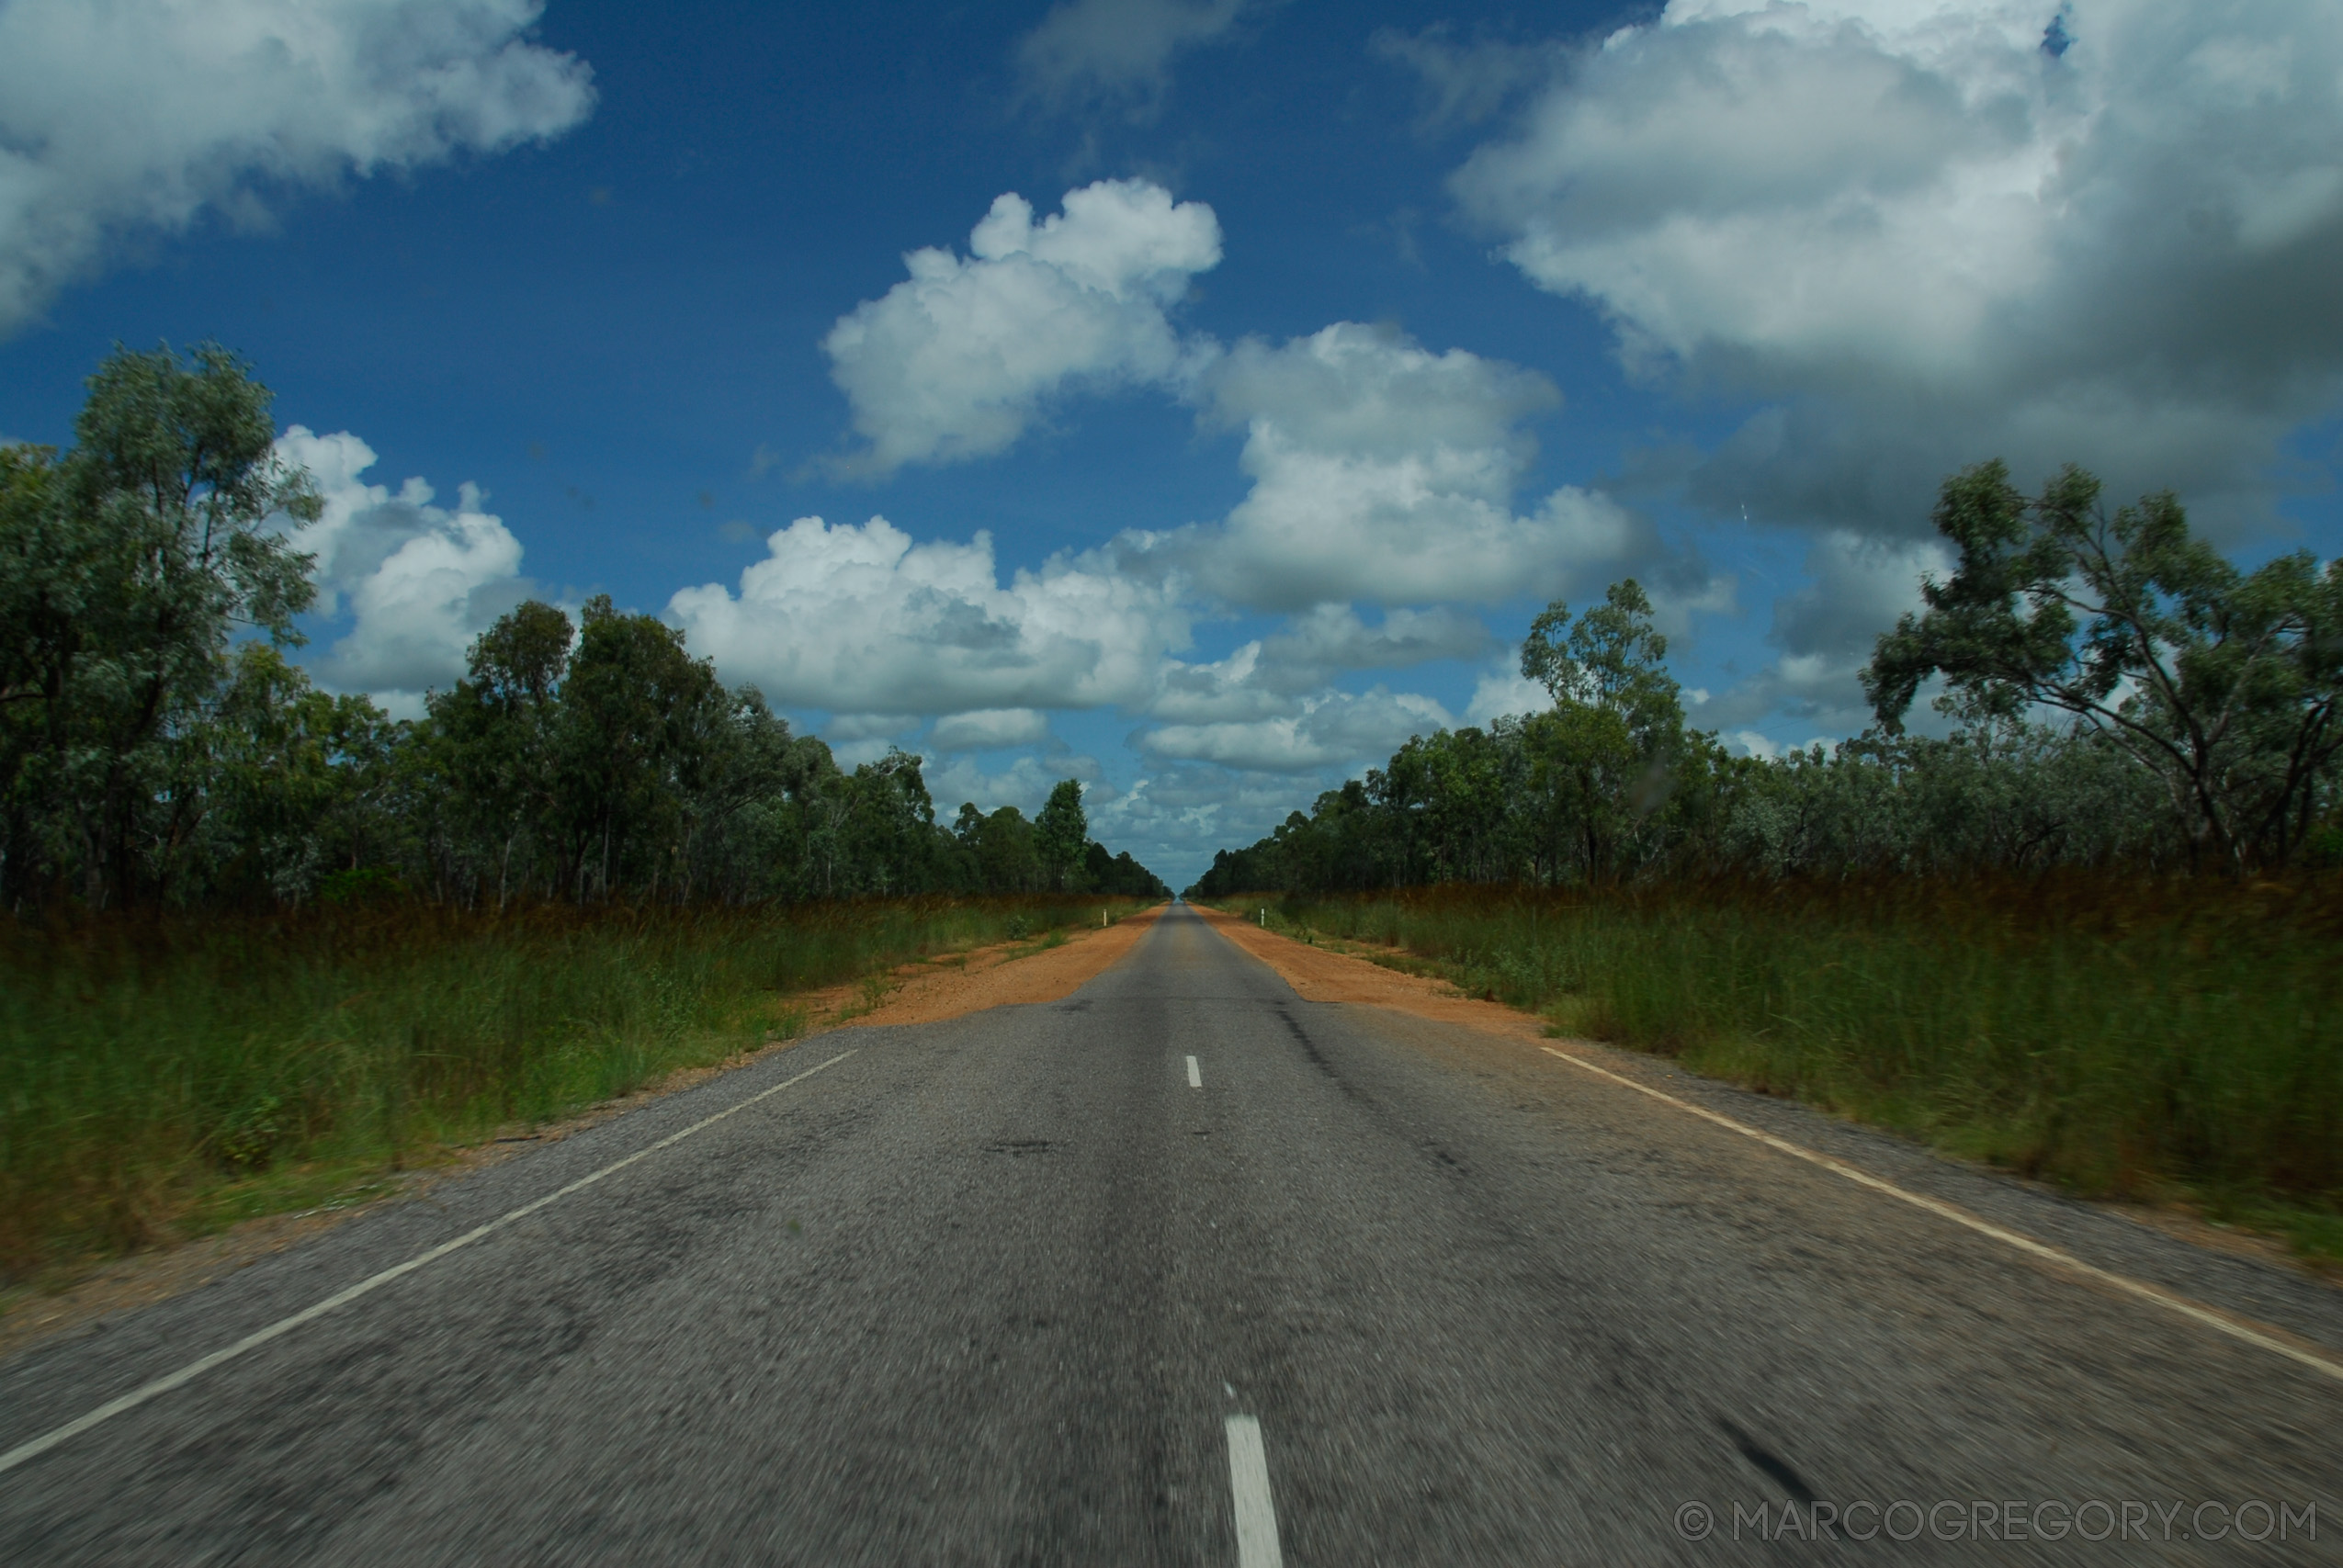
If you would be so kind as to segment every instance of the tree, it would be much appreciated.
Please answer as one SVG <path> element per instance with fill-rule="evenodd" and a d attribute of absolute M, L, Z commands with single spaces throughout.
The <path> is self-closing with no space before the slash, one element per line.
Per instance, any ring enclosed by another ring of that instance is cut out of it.
<path fill-rule="evenodd" d="M 1601 709 L 1617 715 L 1639 748 L 1649 756 L 1670 747 L 1681 728 L 1681 686 L 1666 671 L 1667 638 L 1650 624 L 1654 608 L 1634 578 L 1611 584 L 1603 604 L 1587 612 L 1573 626 L 1566 602 L 1555 600 L 1534 621 L 1522 646 L 1519 666 L 1523 676 L 1545 687 L 1558 706 L 1572 705 Z"/>
<path fill-rule="evenodd" d="M 682 634 L 649 615 L 619 614 L 607 595 L 597 595 L 583 607 L 582 630 L 561 686 L 560 786 L 566 878 L 578 896 L 610 897 L 623 882 L 640 879 L 654 892 L 670 876 L 680 880 L 685 801 L 697 790 L 711 733 L 720 719 L 726 696 L 708 662 L 689 657 Z"/>
<path fill-rule="evenodd" d="M 1522 646 L 1520 667 L 1523 676 L 1546 687 L 1556 707 L 1530 727 L 1524 737 L 1531 757 L 1528 790 L 1542 808 L 1541 840 L 1551 845 L 1574 838 L 1581 874 L 1592 880 L 1617 871 L 1620 846 L 1635 825 L 1650 816 L 1670 794 L 1670 772 L 1684 744 L 1681 688 L 1664 666 L 1668 640 L 1651 625 L 1652 605 L 1636 581 L 1630 579 L 1611 585 L 1604 603 L 1572 624 L 1567 604 L 1557 599 L 1536 617 Z"/>
<path fill-rule="evenodd" d="M 307 477 L 276 459 L 269 395 L 227 351 L 207 345 L 188 355 L 115 353 L 93 375 L 72 451 L 0 445 L 0 899 L 14 908 L 62 898 L 98 909 L 136 902 L 303 901 L 372 886 L 501 907 L 515 898 L 735 900 L 1156 884 L 1144 868 L 1088 843 L 1078 785 L 1062 785 L 1043 835 L 1013 807 L 964 817 L 957 835 L 938 829 L 919 758 L 898 750 L 845 773 L 820 739 L 796 736 L 753 687 L 726 688 L 675 628 L 595 597 L 576 624 L 558 607 L 532 600 L 502 615 L 470 649 L 463 677 L 426 697 L 424 720 L 395 723 L 364 697 L 321 693 L 285 655 L 312 594 L 297 530 L 322 510 Z"/>
<path fill-rule="evenodd" d="M 857 891 L 898 896 L 924 888 L 934 848 L 933 801 L 922 778 L 922 758 L 892 747 L 881 760 L 859 765 L 851 777 L 851 805 L 848 815 L 849 853 L 859 873 Z"/>
<path fill-rule="evenodd" d="M 300 903 L 329 870 L 363 870 L 396 834 L 389 820 L 394 755 L 405 730 L 362 695 L 332 695 L 313 688 L 307 676 L 265 642 L 248 641 L 236 649 L 209 713 L 178 752 L 184 774 L 174 781 L 173 794 L 190 804 L 191 832 L 176 848 L 190 860 L 186 885 L 209 896 Z"/>
<path fill-rule="evenodd" d="M 73 450 L 53 463 L 44 453 L 11 453 L 0 479 L 0 592 L 8 623 L 0 686 L 10 734 L 6 775 L 14 822 L 7 874 L 19 893 L 33 857 L 74 873 L 85 901 L 99 908 L 162 889 L 166 846 L 184 840 L 189 800 L 173 790 L 174 748 L 222 678 L 227 644 L 239 630 L 260 632 L 278 647 L 300 642 L 293 619 L 312 599 L 308 558 L 294 549 L 287 532 L 319 516 L 322 504 L 305 475 L 275 457 L 270 394 L 232 354 L 207 344 L 184 358 L 165 345 L 147 355 L 117 350 L 91 378 Z"/>
<path fill-rule="evenodd" d="M 40 817 L 28 792 L 17 787 L 28 764 L 47 739 L 54 688 L 71 669 L 55 656 L 60 644 L 71 628 L 60 613 L 56 562 L 50 558 L 50 513 L 56 478 L 54 449 L 25 446 L 0 446 L 0 891 L 21 897 L 28 865 L 43 858 L 36 846 Z"/>
<path fill-rule="evenodd" d="M 2180 503 L 2168 491 L 2107 513 L 2096 478 L 2070 465 L 2031 499 L 2014 488 L 1998 460 L 1970 468 L 1946 480 L 1933 519 L 1960 552 L 1952 579 L 1923 585 L 1924 611 L 1881 637 L 1862 682 L 1882 725 L 1896 732 L 1924 681 L 1941 674 L 1948 690 L 1938 705 L 1972 720 L 2010 719 L 2044 706 L 2098 733 L 2158 780 L 2196 854 L 2235 870 L 2283 861 L 2312 829 L 2320 785 L 2343 746 L 2337 717 L 2338 676 L 2343 676 L 2343 560 L 2320 568 L 2307 550 L 2281 557 L 2247 575 L 2191 535 Z"/>
<path fill-rule="evenodd" d="M 469 650 L 467 676 L 447 693 L 434 693 L 426 705 L 446 743 L 447 762 L 467 827 L 494 850 L 497 906 L 503 908 L 526 861 L 515 865 L 533 826 L 541 831 L 557 805 L 559 694 L 575 632 L 567 615 L 552 605 L 529 600 L 498 619 Z"/>
<path fill-rule="evenodd" d="M 973 803 L 963 803 L 954 831 L 970 863 L 970 890 L 991 893 L 1022 893 L 1038 890 L 1045 877 L 1033 827 L 1013 806 L 1002 806 L 989 815 L 980 813 Z"/>
<path fill-rule="evenodd" d="M 1069 779 L 1057 783 L 1035 821 L 1036 852 L 1054 887 L 1071 890 L 1081 876 L 1089 834 L 1079 781 Z"/>

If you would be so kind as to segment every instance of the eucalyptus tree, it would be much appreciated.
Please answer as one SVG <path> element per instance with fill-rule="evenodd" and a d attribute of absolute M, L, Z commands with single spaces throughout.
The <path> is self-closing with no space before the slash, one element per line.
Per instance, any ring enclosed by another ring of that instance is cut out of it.
<path fill-rule="evenodd" d="M 892 747 L 883 758 L 858 766 L 848 779 L 848 852 L 855 873 L 851 892 L 886 895 L 914 893 L 929 889 L 937 849 L 932 798 L 924 783 L 921 758 Z"/>
<path fill-rule="evenodd" d="M 560 830 L 563 876 L 577 896 L 610 897 L 626 881 L 640 879 L 653 890 L 671 876 L 681 876 L 676 855 L 685 836 L 686 802 L 701 771 L 715 713 L 724 706 L 724 694 L 708 661 L 690 658 L 682 633 L 648 615 L 622 614 L 606 593 L 589 600 L 560 694 L 558 802 L 553 815 Z"/>
<path fill-rule="evenodd" d="M 1154 885 L 1143 869 L 1089 842 L 1078 784 L 1062 784 L 1038 824 L 1005 807 L 956 836 L 937 827 L 920 758 L 899 750 L 844 773 L 819 739 L 795 735 L 753 687 L 727 688 L 675 628 L 595 597 L 579 617 L 532 600 L 502 615 L 470 647 L 462 678 L 426 697 L 424 720 L 396 724 L 364 697 L 321 693 L 284 655 L 313 595 L 298 531 L 323 511 L 309 477 L 277 459 L 268 391 L 228 352 L 207 344 L 190 354 L 116 352 L 93 375 L 72 450 L 0 446 L 0 895 L 14 909 L 62 898 L 101 909 L 134 901 L 302 900 L 369 889 L 502 905 L 515 897 L 700 900 Z"/>
<path fill-rule="evenodd" d="M 27 767 L 48 736 L 56 691 L 71 663 L 56 658 L 56 649 L 70 630 L 55 581 L 57 568 L 49 544 L 56 470 L 54 449 L 28 446 L 0 446 L 0 893 L 21 898 L 31 868 L 45 859 L 38 846 L 44 824 L 28 790 L 18 788 Z"/>
<path fill-rule="evenodd" d="M 1079 781 L 1069 779 L 1057 782 L 1034 822 L 1036 852 L 1052 886 L 1058 889 L 1073 889 L 1081 882 L 1089 831 Z"/>
<path fill-rule="evenodd" d="M 1539 837 L 1549 843 L 1574 837 L 1579 875 L 1594 880 L 1618 872 L 1624 841 L 1671 793 L 1671 771 L 1684 747 L 1681 687 L 1666 669 L 1667 638 L 1652 625 L 1653 606 L 1636 581 L 1628 579 L 1610 585 L 1603 603 L 1573 620 L 1566 603 L 1557 599 L 1534 619 L 1520 653 L 1521 673 L 1548 690 L 1555 706 L 1531 725 L 1522 737 L 1531 759 L 1528 787 L 1544 818 Z"/>
<path fill-rule="evenodd" d="M 2235 870 L 2284 861 L 2308 833 L 2343 740 L 2336 706 L 2343 671 L 2343 559 L 2320 565 L 2307 550 L 2281 557 L 2247 574 L 2190 533 L 2181 504 L 2168 491 L 2108 513 L 2096 478 L 2072 465 L 2028 498 L 1998 460 L 1964 470 L 1944 483 L 1933 522 L 1960 552 L 1952 578 L 1923 586 L 1924 614 L 1906 616 L 1879 641 L 1862 681 L 1883 727 L 1897 731 L 1923 681 L 1941 675 L 1947 689 L 1939 705 L 1971 720 L 2017 717 L 2040 707 L 2064 712 L 2156 778 L 2197 856 Z"/>
<path fill-rule="evenodd" d="M 171 793 L 200 812 L 186 840 L 176 847 L 184 863 L 182 895 L 300 904 L 325 875 L 359 871 L 390 858 L 401 850 L 398 752 L 408 741 L 408 726 L 393 721 L 365 696 L 323 693 L 267 643 L 249 640 L 233 649 L 225 678 L 180 750 Z"/>
<path fill-rule="evenodd" d="M 117 349 L 95 373 L 67 454 L 13 454 L 0 480 L 0 593 L 6 609 L 6 694 L 11 736 L 6 784 L 28 830 L 12 844 L 10 880 L 21 878 L 26 847 L 73 875 L 85 902 L 99 908 L 162 890 L 167 846 L 185 838 L 191 802 L 172 785 L 175 747 L 220 683 L 231 638 L 256 632 L 278 647 L 300 643 L 294 619 L 312 600 L 308 559 L 285 529 L 315 520 L 322 505 L 306 475 L 275 457 L 270 394 L 232 354 L 207 344 L 184 356 L 166 346 L 143 354 Z"/>
<path fill-rule="evenodd" d="M 530 600 L 500 617 L 468 651 L 467 674 L 446 692 L 432 694 L 426 703 L 443 749 L 452 808 L 463 834 L 493 855 L 495 900 L 499 907 L 530 880 L 534 833 L 542 833 L 560 806 L 560 695 L 576 629 L 562 610 Z"/>
<path fill-rule="evenodd" d="M 1036 848 L 1034 827 L 1014 806 L 1002 806 L 989 814 L 980 812 L 971 801 L 961 806 L 953 831 L 968 865 L 967 890 L 1020 894 L 1040 890 L 1044 880 L 1043 863 Z"/>

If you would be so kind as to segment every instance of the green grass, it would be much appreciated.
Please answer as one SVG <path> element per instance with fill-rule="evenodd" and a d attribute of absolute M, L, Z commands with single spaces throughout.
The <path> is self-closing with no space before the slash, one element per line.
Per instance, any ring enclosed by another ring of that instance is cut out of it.
<path fill-rule="evenodd" d="M 1803 1100 L 2089 1194 L 2194 1201 L 2213 1216 L 2282 1234 L 2311 1257 L 2343 1259 L 2343 878 L 2255 884 L 2076 876 L 2021 881 L 1733 884 L 1579 895 L 1458 887 L 1351 897 L 1228 899 L 1227 908 L 1253 917 L 1266 903 L 1272 928 L 1398 947 L 1382 960 L 1446 976 L 1469 992 L 1546 1014 L 1558 1030 L 1675 1055 L 1692 1070 Z"/>
<path fill-rule="evenodd" d="M 0 921 L 0 1284 L 59 1277 L 59 1270 L 258 1215 L 326 1205 L 502 1129 L 541 1122 L 807 1027 L 802 992 L 852 981 L 866 1007 L 883 999 L 895 964 L 1007 940 L 1048 942 L 1138 905 L 1129 900 L 920 898 L 770 909 L 537 908 L 492 917 L 412 904 L 311 910 L 277 917 L 111 919 L 40 929 Z"/>

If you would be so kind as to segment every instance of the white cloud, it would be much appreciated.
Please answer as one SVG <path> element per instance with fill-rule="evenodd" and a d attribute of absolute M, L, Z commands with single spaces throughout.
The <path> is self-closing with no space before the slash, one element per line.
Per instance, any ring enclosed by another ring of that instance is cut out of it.
<path fill-rule="evenodd" d="M 937 463 L 986 456 L 1011 446 L 1060 390 L 1175 382 L 1186 367 L 1184 351 L 1166 315 L 1196 274 L 1217 265 L 1222 254 L 1219 226 L 1210 208 L 1196 202 L 1175 203 L 1160 185 L 1104 180 L 1067 194 L 1062 211 L 1035 224 L 1032 206 L 1016 194 L 1002 195 L 972 232 L 969 256 L 927 247 L 904 257 L 911 278 L 840 320 L 823 341 L 834 378 L 852 404 L 854 427 L 869 445 L 844 463 L 852 470 L 881 474 L 911 462 Z"/>
<path fill-rule="evenodd" d="M 913 278 L 840 321 L 825 343 L 867 446 L 844 465 L 866 472 L 981 455 L 1010 446 L 1058 395 L 1151 383 L 1192 401 L 1205 423 L 1246 432 L 1240 460 L 1251 491 L 1224 520 L 1158 534 L 1126 533 L 1114 546 L 1121 570 L 1138 575 L 1177 567 L 1207 592 L 1254 608 L 1296 609 L 1361 601 L 1400 606 L 1547 596 L 1579 580 L 1662 555 L 1650 525 L 1600 492 L 1565 486 L 1520 513 L 1513 500 L 1537 451 L 1526 422 L 1560 403 L 1555 387 L 1537 372 L 1456 349 L 1435 355 L 1395 330 L 1342 321 L 1278 346 L 1251 338 L 1226 351 L 1207 338 L 1180 339 L 1165 313 L 1195 272 L 1217 264 L 1221 237 L 1211 209 L 1138 181 L 1101 183 L 1068 195 L 1064 212 L 1036 226 L 1023 198 L 1004 195 L 974 233 L 970 259 L 931 248 L 907 258 Z"/>
<path fill-rule="evenodd" d="M 1215 850 L 1251 843 L 1298 807 L 1307 806 L 1312 780 L 1291 773 L 1239 773 L 1210 764 L 1170 763 L 1139 779 L 1119 796 L 1101 791 L 1084 800 L 1096 837 L 1113 848 L 1126 849 L 1176 888 L 1189 884 L 1208 866 Z M 1329 780 L 1322 776 L 1315 782 L 1321 788 Z"/>
<path fill-rule="evenodd" d="M 1148 709 L 1151 717 L 1186 724 L 1212 723 L 1262 718 L 1293 713 L 1298 705 L 1296 695 L 1263 677 L 1262 645 L 1258 639 L 1241 645 L 1221 660 L 1207 661 L 1166 660 L 1158 676 L 1157 690 Z"/>
<path fill-rule="evenodd" d="M 2343 14 L 2330 0 L 2204 7 L 2142 0 L 1675 0 L 1657 23 L 1626 28 L 1580 54 L 1509 138 L 1478 150 L 1454 181 L 1465 208 L 1507 238 L 1506 255 L 1540 287 L 1589 299 L 1613 321 L 1631 363 L 1778 400 L 1692 476 L 1694 496 L 1728 513 L 1746 502 L 1775 518 L 1914 535 L 1943 473 L 1987 456 L 2005 455 L 2029 480 L 2070 459 L 2099 468 L 2121 493 L 2175 485 L 2217 523 L 2259 508 L 2288 433 L 2335 407 L 2343 381 Z M 2067 46 L 2044 47 L 2054 14 Z"/>
<path fill-rule="evenodd" d="M 378 459 L 373 450 L 350 432 L 322 435 L 296 424 L 277 440 L 277 455 L 309 470 L 325 505 L 321 521 L 293 536 L 295 546 L 316 556 L 317 611 L 330 618 L 347 611 L 356 625 L 309 668 L 333 689 L 367 692 L 402 713 L 413 713 L 424 690 L 450 685 L 463 672 L 470 643 L 527 593 L 530 584 L 519 575 L 523 547 L 499 517 L 485 512 L 478 487 L 465 482 L 454 512 L 432 504 L 436 491 L 420 478 L 409 478 L 397 492 L 360 478 Z"/>
<path fill-rule="evenodd" d="M 881 735 L 859 734 L 842 737 L 833 726 L 823 726 L 821 735 L 830 747 L 833 761 L 842 769 L 850 772 L 865 764 L 879 761 L 890 752 L 900 749 L 896 739 Z"/>
<path fill-rule="evenodd" d="M 1323 683 L 1332 673 L 1357 670 L 1409 668 L 1435 660 L 1470 659 L 1481 653 L 1490 638 L 1487 628 L 1475 615 L 1443 605 L 1422 610 L 1398 608 L 1385 612 L 1378 625 L 1369 626 L 1349 604 L 1320 604 L 1288 618 L 1283 627 L 1260 644 L 1263 680 L 1280 690 L 1299 691 Z"/>
<path fill-rule="evenodd" d="M 922 771 L 937 809 L 938 819 L 950 826 L 963 803 L 974 804 L 985 813 L 1013 805 L 1029 818 L 1036 815 L 1055 784 L 1070 776 L 1084 783 L 1086 816 L 1093 816 L 1092 837 L 1101 837 L 1101 826 L 1094 817 L 1097 803 L 1090 791 L 1104 775 L 1097 760 L 1085 755 L 1024 756 L 1016 757 L 1002 773 L 987 773 L 966 756 L 954 756 Z"/>
<path fill-rule="evenodd" d="M 1653 550 L 1649 529 L 1606 496 L 1570 486 L 1554 491 L 1526 515 L 1512 510 L 1512 496 L 1536 448 L 1522 422 L 1559 402 L 1552 385 L 1536 373 L 1456 349 L 1436 355 L 1393 331 L 1343 321 L 1278 347 L 1248 339 L 1205 371 L 1196 389 L 1207 420 L 1246 429 L 1241 462 L 1254 487 L 1220 525 L 1134 542 L 1136 547 L 1187 561 L 1204 585 L 1234 603 L 1285 609 L 1357 600 L 1390 604 L 1499 601 L 1556 592 L 1579 573 Z"/>
<path fill-rule="evenodd" d="M 1769 761 L 1781 757 L 1794 748 L 1774 741 L 1756 730 L 1741 729 L 1724 735 L 1723 739 L 1729 745 L 1738 748 L 1741 754 Z"/>
<path fill-rule="evenodd" d="M 213 0 L 200 5 L 158 0 L 14 0 L 0 7 L 0 333 L 36 314 L 59 288 L 101 265 L 110 242 L 143 231 L 181 231 L 209 208 L 247 222 L 266 218 L 260 193 L 273 186 L 328 186 L 344 175 L 402 170 L 559 135 L 585 118 L 594 101 L 589 68 L 576 58 L 526 40 L 542 8 L 538 0 Z"/>
<path fill-rule="evenodd" d="M 1518 665 L 1509 660 L 1485 671 L 1477 682 L 1466 716 L 1472 724 L 1486 726 L 1500 716 L 1542 712 L 1553 705 L 1553 697 L 1545 688 L 1521 675 Z"/>
<path fill-rule="evenodd" d="M 935 749 L 947 751 L 980 750 L 1041 743 L 1049 737 L 1047 716 L 1034 708 L 984 709 L 946 716 L 936 722 L 928 741 Z"/>
<path fill-rule="evenodd" d="M 1248 0 L 1064 0 L 1018 45 L 1016 55 L 1026 95 L 1058 108 L 1088 100 L 1128 101 L 1143 116 L 1152 111 L 1167 85 L 1172 60 L 1186 50 L 1224 38 L 1247 6 Z"/>
<path fill-rule="evenodd" d="M 1699 705 L 1691 716 L 1694 724 L 1712 728 L 1746 725 L 1775 712 L 1794 717 L 1809 731 L 1819 726 L 1844 735 L 1866 728 L 1873 719 L 1857 678 L 1874 652 L 1876 638 L 1903 614 L 1921 609 L 1920 586 L 1924 576 L 1949 577 L 1953 562 L 1938 543 L 1873 538 L 1849 530 L 1829 530 L 1816 537 L 1805 560 L 1808 583 L 1776 601 L 1770 639 L 1783 652 L 1777 660 L 1746 682 Z"/>
<path fill-rule="evenodd" d="M 714 582 L 676 592 L 668 607 L 697 652 L 712 657 L 729 680 L 754 682 L 775 705 L 873 714 L 944 714 L 1019 707 L 1092 707 L 1144 702 L 1167 649 L 1185 644 L 1188 622 L 1173 583 L 1145 582 L 1062 557 L 1000 583 L 990 535 L 979 533 L 969 543 L 916 542 L 881 516 L 860 525 L 833 525 L 809 516 L 769 536 L 767 557 L 744 570 L 737 595 Z"/>
<path fill-rule="evenodd" d="M 1393 693 L 1379 685 L 1363 695 L 1330 690 L 1302 701 L 1295 716 L 1161 725 L 1136 735 L 1135 745 L 1153 758 L 1210 762 L 1246 771 L 1292 773 L 1357 763 L 1379 763 L 1410 737 L 1453 727 L 1454 721 L 1435 700 L 1415 694 Z"/>
<path fill-rule="evenodd" d="M 820 728 L 825 739 L 861 745 L 876 745 L 876 750 L 857 758 L 860 761 L 884 755 L 889 745 L 907 739 L 918 727 L 916 717 L 900 713 L 832 712 Z"/>
<path fill-rule="evenodd" d="M 1429 611 L 1394 610 L 1371 627 L 1348 605 L 1319 604 L 1288 619 L 1277 633 L 1242 644 L 1220 660 L 1209 661 L 1166 660 L 1160 672 L 1157 692 L 1147 711 L 1154 718 L 1185 725 L 1298 716 L 1308 699 L 1323 694 L 1334 676 L 1356 670 L 1408 668 L 1437 660 L 1471 658 L 1483 651 L 1488 641 L 1488 630 L 1474 617 L 1442 606 Z"/>

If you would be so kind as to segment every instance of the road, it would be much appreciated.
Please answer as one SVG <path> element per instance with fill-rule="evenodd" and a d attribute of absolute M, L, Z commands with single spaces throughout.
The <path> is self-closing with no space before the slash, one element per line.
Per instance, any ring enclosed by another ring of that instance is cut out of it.
<path fill-rule="evenodd" d="M 374 1286 L 0 1472 L 0 1561 L 11 1563 L 1586 1563 L 1795 1561 L 1830 1552 L 1921 1562 L 2333 1562 L 2343 1557 L 2343 1381 L 2093 1282 L 1513 1042 L 1367 1008 L 1314 1004 L 1179 907 L 1121 963 L 1067 1000 L 911 1028 L 836 1032 L 360 1220 L 215 1283 L 0 1366 L 0 1453 L 24 1445 L 368 1280 Z M 2136 1278 L 2327 1348 L 2343 1347 L 2337 1292 L 1935 1160 L 1887 1139 L 1589 1047 L 1586 1057 Z M 1814 1544 L 1818 1512 L 1875 1539 Z M 492 1229 L 392 1279 L 380 1274 L 487 1226 Z"/>

